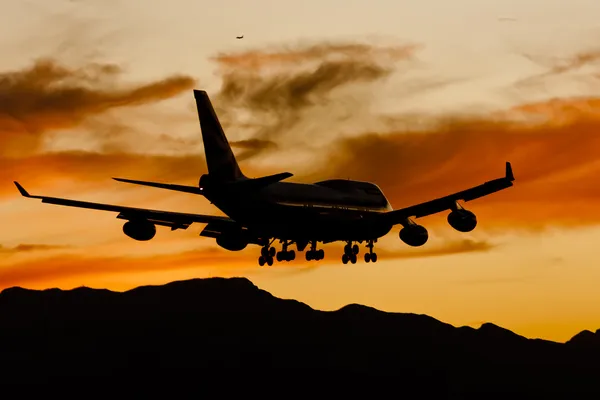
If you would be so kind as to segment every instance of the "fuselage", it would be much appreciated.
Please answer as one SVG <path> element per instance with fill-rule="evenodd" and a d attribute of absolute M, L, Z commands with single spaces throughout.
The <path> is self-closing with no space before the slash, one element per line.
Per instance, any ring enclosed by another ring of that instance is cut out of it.
<path fill-rule="evenodd" d="M 275 237 L 292 240 L 316 240 L 326 242 L 341 240 L 365 240 L 376 239 L 388 233 L 392 226 L 372 216 L 392 210 L 390 203 L 377 185 L 367 182 L 337 179 L 307 184 L 284 182 L 277 182 L 255 191 L 245 191 L 242 196 L 229 193 L 213 193 L 206 196 L 213 204 L 230 217 L 259 236 Z"/>

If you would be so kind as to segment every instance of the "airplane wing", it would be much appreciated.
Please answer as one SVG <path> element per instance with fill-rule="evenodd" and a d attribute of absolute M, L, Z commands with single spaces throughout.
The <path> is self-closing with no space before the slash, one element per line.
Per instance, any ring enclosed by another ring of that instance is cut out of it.
<path fill-rule="evenodd" d="M 456 207 L 456 202 L 460 200 L 467 202 L 475 199 L 480 198 L 507 188 L 513 186 L 514 176 L 510 162 L 506 162 L 505 177 L 495 179 L 459 192 L 439 198 L 404 208 L 383 213 L 381 216 L 394 224 L 404 223 L 410 217 L 418 218 L 430 215 Z"/>
<path fill-rule="evenodd" d="M 22 196 L 29 198 L 41 199 L 43 203 L 98 210 L 118 212 L 117 218 L 129 220 L 137 218 L 143 218 L 157 225 L 168 226 L 173 230 L 180 229 L 186 229 L 193 223 L 203 223 L 236 224 L 235 220 L 225 217 L 208 215 L 184 213 L 156 210 L 89 202 L 59 198 L 33 195 L 29 194 L 16 180 L 14 183 Z"/>
<path fill-rule="evenodd" d="M 226 184 L 223 188 L 229 188 L 232 190 L 258 190 L 277 182 L 279 182 L 292 176 L 294 174 L 287 172 L 275 174 L 258 178 L 248 179 Z M 116 181 L 164 189 L 195 194 L 204 195 L 204 190 L 198 187 L 145 181 L 127 179 L 123 178 L 112 178 Z"/>

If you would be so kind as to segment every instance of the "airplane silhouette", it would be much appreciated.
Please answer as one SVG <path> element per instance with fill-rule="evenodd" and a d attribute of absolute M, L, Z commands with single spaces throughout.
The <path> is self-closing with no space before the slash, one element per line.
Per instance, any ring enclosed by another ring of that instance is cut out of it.
<path fill-rule="evenodd" d="M 244 37 L 244 35 L 240 36 L 236 36 L 236 39 L 243 39 Z"/>
<path fill-rule="evenodd" d="M 504 176 L 453 194 L 400 209 L 394 210 L 380 188 L 374 183 L 342 179 L 326 180 L 309 184 L 281 182 L 294 174 L 287 172 L 256 178 L 248 178 L 242 173 L 206 91 L 194 90 L 208 171 L 200 177 L 198 187 L 118 178 L 112 178 L 122 182 L 202 195 L 224 213 L 228 217 L 154 210 L 88 202 L 29 194 L 18 182 L 14 182 L 23 197 L 41 199 L 43 203 L 116 212 L 119 219 L 127 220 L 122 231 L 128 236 L 139 241 L 148 241 L 156 235 L 156 225 L 169 227 L 173 230 L 186 229 L 193 223 L 207 224 L 199 236 L 214 238 L 219 246 L 230 251 L 241 251 L 251 244 L 262 246 L 259 264 L 272 266 L 275 258 L 279 261 L 291 261 L 295 259 L 295 251 L 288 248 L 294 243 L 300 253 L 310 246 L 305 255 L 307 261 L 324 259 L 324 249 L 317 249 L 317 243 L 346 242 L 342 263 L 356 263 L 360 244 L 365 243 L 368 250 L 364 256 L 365 262 L 377 262 L 377 254 L 373 251 L 376 240 L 389 233 L 394 225 L 402 224 L 398 237 L 408 245 L 415 247 L 424 245 L 428 239 L 428 230 L 412 220 L 448 210 L 447 222 L 458 232 L 470 232 L 477 226 L 477 219 L 474 213 L 463 208 L 459 200 L 467 202 L 513 186 L 514 177 L 511 164 L 506 162 Z M 272 245 L 278 239 L 283 248 L 278 253 Z"/>

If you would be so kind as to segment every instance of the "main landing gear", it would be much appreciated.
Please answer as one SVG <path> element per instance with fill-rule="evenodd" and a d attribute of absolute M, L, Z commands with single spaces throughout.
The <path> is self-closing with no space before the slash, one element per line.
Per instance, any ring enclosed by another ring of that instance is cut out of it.
<path fill-rule="evenodd" d="M 377 260 L 377 254 L 373 252 L 374 242 L 373 240 L 368 241 L 368 242 L 366 247 L 369 249 L 369 253 L 365 253 L 364 258 L 367 263 L 371 262 L 375 263 Z"/>
<path fill-rule="evenodd" d="M 274 247 L 270 247 L 273 242 L 272 240 L 270 243 L 266 245 L 261 248 L 261 255 L 258 260 L 260 266 L 264 266 L 266 263 L 268 266 L 272 266 L 274 261 L 274 257 L 276 253 L 276 249 Z"/>
<path fill-rule="evenodd" d="M 354 265 L 357 261 L 357 255 L 359 252 L 359 246 L 356 244 L 352 245 L 352 242 L 349 242 L 345 245 L 344 250 L 344 255 L 342 256 L 342 260 L 343 264 L 347 264 L 350 261 Z"/>
<path fill-rule="evenodd" d="M 349 261 L 354 265 L 357 261 L 357 256 L 359 252 L 359 246 L 356 244 L 352 245 L 352 242 L 348 242 L 344 248 L 344 254 L 342 257 L 342 262 L 346 265 Z M 377 261 L 377 254 L 373 252 L 374 244 L 375 240 L 368 240 L 366 246 L 370 251 L 364 255 L 365 262 L 373 262 L 373 263 Z"/>
<path fill-rule="evenodd" d="M 294 250 L 288 250 L 288 247 L 290 243 L 288 241 L 284 241 L 282 246 L 282 250 L 276 254 L 276 258 L 278 262 L 285 261 L 292 261 L 294 260 L 296 255 Z"/>
<path fill-rule="evenodd" d="M 316 241 L 312 241 L 310 250 L 306 251 L 305 256 L 307 261 L 309 261 L 316 260 L 314 261 L 322 260 L 324 257 L 324 251 L 323 249 L 317 250 L 316 247 Z"/>
<path fill-rule="evenodd" d="M 293 261 L 296 257 L 296 252 L 293 250 L 288 250 L 288 246 L 295 242 L 291 241 L 281 241 L 282 245 L 282 250 L 278 252 L 272 245 L 275 240 L 275 238 L 261 248 L 261 255 L 258 260 L 260 266 L 268 265 L 272 266 L 275 258 L 278 262 L 285 261 Z M 342 258 L 343 265 L 349 262 L 353 264 L 357 263 L 359 248 L 358 244 L 352 244 L 352 241 L 348 241 L 344 248 L 344 254 Z M 310 241 L 310 249 L 305 252 L 306 261 L 318 261 L 324 259 L 324 249 L 317 250 L 317 241 Z M 373 251 L 375 240 L 368 240 L 366 247 L 370 250 L 363 256 L 366 263 L 377 261 L 377 254 Z"/>
<path fill-rule="evenodd" d="M 266 263 L 268 266 L 272 266 L 274 262 L 274 257 L 278 262 L 285 261 L 292 261 L 295 259 L 296 255 L 294 250 L 287 250 L 290 242 L 286 241 L 282 242 L 283 243 L 281 251 L 277 252 L 275 248 L 271 246 L 274 241 L 273 239 L 269 244 L 266 245 L 261 248 L 261 255 L 258 260 L 260 266 L 264 266 Z"/>

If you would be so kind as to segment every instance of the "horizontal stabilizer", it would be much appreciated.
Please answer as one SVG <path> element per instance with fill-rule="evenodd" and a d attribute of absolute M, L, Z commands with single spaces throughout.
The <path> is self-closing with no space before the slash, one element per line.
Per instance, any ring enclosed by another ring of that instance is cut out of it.
<path fill-rule="evenodd" d="M 230 187 L 235 190 L 258 190 L 293 176 L 293 174 L 288 172 L 284 172 L 277 174 L 256 178 L 237 181 L 226 185 L 228 187 Z"/>
<path fill-rule="evenodd" d="M 173 184 L 169 184 L 152 182 L 143 181 L 126 179 L 122 178 L 112 178 L 117 181 L 134 184 L 146 186 L 166 189 L 176 191 L 202 195 L 203 191 L 198 187 Z"/>

